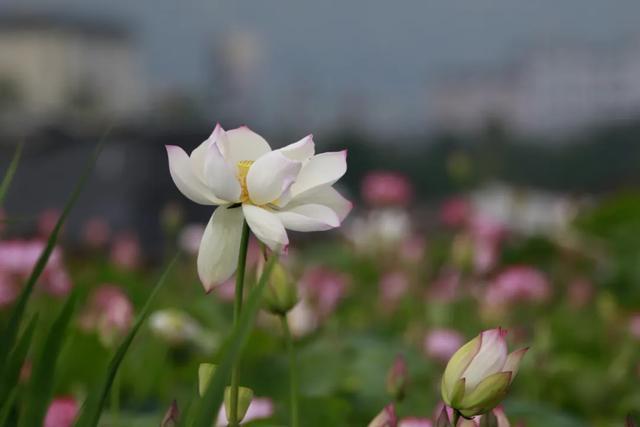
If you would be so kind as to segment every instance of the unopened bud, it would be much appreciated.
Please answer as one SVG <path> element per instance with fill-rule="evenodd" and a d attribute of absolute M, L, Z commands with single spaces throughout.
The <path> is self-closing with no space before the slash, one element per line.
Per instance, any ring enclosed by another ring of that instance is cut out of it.
<path fill-rule="evenodd" d="M 203 363 L 199 365 L 198 374 L 198 390 L 201 397 L 205 394 L 210 381 L 214 374 L 215 373 L 216 365 L 207 363 Z"/>
<path fill-rule="evenodd" d="M 178 425 L 179 421 L 180 414 L 178 406 L 176 400 L 173 400 L 172 404 L 168 409 L 161 423 L 161 427 L 174 427 Z"/>
<path fill-rule="evenodd" d="M 406 361 L 402 355 L 397 355 L 387 375 L 386 384 L 387 391 L 395 400 L 400 401 L 404 398 L 408 381 L 408 371 Z"/>
<path fill-rule="evenodd" d="M 245 416 L 253 398 L 253 390 L 249 388 L 245 387 L 239 387 L 238 390 L 237 415 L 236 419 L 240 422 L 244 419 Z M 231 387 L 226 387 L 224 395 L 224 399 L 225 411 L 227 415 L 227 418 L 230 418 L 231 410 Z"/>
<path fill-rule="evenodd" d="M 296 284 L 286 270 L 280 263 L 276 263 L 272 269 L 267 288 L 265 291 L 264 301 L 266 309 L 273 314 L 284 315 L 294 307 L 298 302 L 298 293 Z"/>
<path fill-rule="evenodd" d="M 394 405 L 390 404 L 385 407 L 370 423 L 367 427 L 397 427 L 398 422 L 396 413 Z"/>

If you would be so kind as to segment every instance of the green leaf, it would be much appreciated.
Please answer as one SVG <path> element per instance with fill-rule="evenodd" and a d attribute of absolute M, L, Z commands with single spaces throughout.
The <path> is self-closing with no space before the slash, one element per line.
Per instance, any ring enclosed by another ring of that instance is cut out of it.
<path fill-rule="evenodd" d="M 273 255 L 269 260 L 258 283 L 251 292 L 238 322 L 231 335 L 226 339 L 221 351 L 221 357 L 214 374 L 210 381 L 205 394 L 199 403 L 193 425 L 195 427 L 210 427 L 214 423 L 223 400 L 224 389 L 230 376 L 233 363 L 239 357 L 248 339 L 261 303 L 261 298 L 273 267 L 278 257 Z"/>
<path fill-rule="evenodd" d="M 16 302 L 10 315 L 8 323 L 5 328 L 0 337 L 0 367 L 3 367 L 9 353 L 13 348 L 18 330 L 27 305 L 28 300 L 36 283 L 44 270 L 50 256 L 55 246 L 58 235 L 65 221 L 80 195 L 95 165 L 102 148 L 111 130 L 111 126 L 104 134 L 96 146 L 92 155 L 87 161 L 83 172 L 79 180 L 66 203 L 62 212 L 52 232 L 47 241 L 45 248 L 39 257 Z"/>
<path fill-rule="evenodd" d="M 0 371 L 0 402 L 5 402 L 7 397 L 13 390 L 18 382 L 23 364 L 27 353 L 30 347 L 31 341 L 33 337 L 33 333 L 37 322 L 37 314 L 31 320 L 11 354 L 6 365 Z"/>
<path fill-rule="evenodd" d="M 26 395 L 25 404 L 25 409 L 21 414 L 19 425 L 23 427 L 37 426 L 42 425 L 44 418 L 53 390 L 56 364 L 66 336 L 68 326 L 71 320 L 77 297 L 75 291 L 67 300 L 60 313 L 54 321 L 47 335 L 38 357 L 34 362 L 33 372 Z"/>
<path fill-rule="evenodd" d="M 0 185 L 0 207 L 2 206 L 7 193 L 16 171 L 20 160 L 24 143 L 20 142 L 17 146 L 15 150 L 14 155 L 8 167 L 1 184 Z"/>
<path fill-rule="evenodd" d="M 179 257 L 177 254 L 164 271 L 148 298 L 144 306 L 139 314 L 135 323 L 116 351 L 111 360 L 107 369 L 107 373 L 99 388 L 90 393 L 81 409 L 80 414 L 76 423 L 76 427 L 94 427 L 98 424 L 102 410 L 105 404 L 116 375 L 119 368 L 132 342 L 140 328 L 148 316 L 153 300 L 166 281 L 168 275 Z"/>
<path fill-rule="evenodd" d="M 7 400 L 3 402 L 2 407 L 0 407 L 0 427 L 10 427 L 9 421 L 12 408 L 17 395 L 17 388 L 14 388 L 11 392 Z"/>

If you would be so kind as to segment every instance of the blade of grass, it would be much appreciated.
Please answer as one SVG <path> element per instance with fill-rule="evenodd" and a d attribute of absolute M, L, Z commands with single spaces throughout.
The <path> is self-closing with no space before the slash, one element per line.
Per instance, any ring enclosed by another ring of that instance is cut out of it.
<path fill-rule="evenodd" d="M 103 408 L 105 404 L 115 377 L 120 366 L 130 346 L 138 331 L 146 319 L 148 315 L 155 297 L 166 281 L 168 275 L 179 257 L 177 254 L 166 268 L 149 296 L 134 325 L 122 342 L 112 358 L 107 369 L 107 373 L 104 380 L 98 389 L 91 393 L 87 398 L 81 410 L 76 423 L 76 427 L 93 427 L 97 426 Z"/>
<path fill-rule="evenodd" d="M 1 184 L 0 185 L 0 206 L 2 206 L 7 193 L 16 171 L 21 157 L 23 146 L 23 141 L 21 141 L 16 147 L 13 157 L 8 167 Z"/>
<path fill-rule="evenodd" d="M 37 281 L 42 273 L 54 248 L 59 233 L 66 219 L 81 193 L 95 165 L 102 148 L 112 128 L 113 127 L 109 127 L 100 139 L 95 148 L 92 154 L 86 163 L 82 174 L 79 180 L 66 203 L 62 212 L 52 232 L 47 241 L 45 248 L 39 257 L 16 302 L 12 310 L 8 323 L 5 328 L 0 337 L 0 367 L 4 366 L 8 354 L 13 348 L 18 330 L 29 298 Z"/>
<path fill-rule="evenodd" d="M 75 292 L 73 292 L 52 324 L 37 358 L 34 362 L 33 373 L 26 393 L 25 404 L 25 410 L 20 414 L 19 427 L 39 426 L 43 424 L 44 417 L 53 392 L 56 364 L 67 334 L 67 330 L 73 314 L 77 297 Z"/>
<path fill-rule="evenodd" d="M 0 374 L 0 402 L 5 402 L 6 398 L 16 386 L 19 379 L 21 370 L 32 340 L 35 327 L 37 320 L 37 314 L 31 320 L 19 340 L 14 350 L 12 351 L 5 368 Z"/>
<path fill-rule="evenodd" d="M 199 403 L 195 418 L 194 427 L 212 427 L 223 401 L 224 390 L 231 373 L 232 366 L 235 359 L 239 357 L 248 339 L 261 303 L 262 294 L 278 256 L 272 256 L 267 263 L 258 283 L 251 292 L 236 328 L 234 328 L 233 333 L 226 340 L 221 352 L 221 357 L 214 374 L 204 395 Z"/>

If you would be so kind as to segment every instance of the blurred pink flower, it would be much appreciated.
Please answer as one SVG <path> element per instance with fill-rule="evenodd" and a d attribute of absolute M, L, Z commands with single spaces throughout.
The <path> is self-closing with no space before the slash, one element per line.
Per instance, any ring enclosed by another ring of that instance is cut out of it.
<path fill-rule="evenodd" d="M 275 411 L 273 401 L 268 398 L 261 398 L 257 397 L 253 398 L 241 423 L 241 425 L 255 420 L 269 418 L 273 415 Z M 219 413 L 216 425 L 222 427 L 228 425 L 228 422 L 225 409 L 223 405 Z"/>
<path fill-rule="evenodd" d="M 498 260 L 500 252 L 500 246 L 506 234 L 506 228 L 497 221 L 485 216 L 475 215 L 471 217 L 469 225 L 469 232 L 471 236 L 473 244 L 473 260 L 475 271 L 482 274 L 491 270 L 496 264 Z"/>
<path fill-rule="evenodd" d="M 545 274 L 538 269 L 528 266 L 512 266 L 502 271 L 487 287 L 484 295 L 485 303 L 490 306 L 499 306 L 517 302 L 541 302 L 548 299 L 551 292 L 549 280 Z"/>
<path fill-rule="evenodd" d="M 0 241 L 0 306 L 11 302 L 17 293 L 21 282 L 29 276 L 37 261 L 46 246 L 45 242 L 38 240 L 11 240 L 9 241 Z M 62 253 L 59 247 L 55 247 L 50 256 L 44 270 L 39 283 L 43 290 L 52 296 L 65 296 L 73 286 L 62 260 Z"/>
<path fill-rule="evenodd" d="M 4 307 L 10 305 L 14 301 L 18 294 L 18 289 L 16 284 L 4 273 L 0 271 L 0 307 Z"/>
<path fill-rule="evenodd" d="M 407 275 L 404 271 L 399 270 L 390 272 L 384 274 L 381 279 L 379 284 L 380 298 L 384 309 L 392 310 L 399 301 L 407 292 L 410 286 L 410 282 Z"/>
<path fill-rule="evenodd" d="M 431 358 L 441 362 L 446 363 L 451 357 L 464 343 L 464 337 L 457 331 L 450 329 L 434 329 L 427 332 L 424 339 L 423 348 L 426 355 Z"/>
<path fill-rule="evenodd" d="M 39 236 L 45 239 L 47 239 L 52 232 L 61 214 L 60 210 L 56 208 L 50 208 L 41 212 L 38 218 L 37 227 Z"/>
<path fill-rule="evenodd" d="M 400 250 L 401 258 L 406 261 L 411 262 L 417 263 L 423 259 L 425 254 L 426 244 L 424 237 L 417 235 L 413 235 L 403 241 L 401 245 Z"/>
<path fill-rule="evenodd" d="M 111 261 L 118 266 L 127 269 L 133 269 L 139 266 L 141 262 L 141 250 L 138 237 L 132 232 L 121 232 L 114 237 L 111 249 Z"/>
<path fill-rule="evenodd" d="M 302 295 L 307 298 L 320 317 L 325 317 L 334 311 L 338 303 L 344 296 L 348 283 L 348 276 L 344 274 L 322 267 L 315 267 L 307 269 L 300 280 L 302 287 Z"/>
<path fill-rule="evenodd" d="M 396 205 L 403 206 L 409 204 L 413 197 L 413 188 L 409 179 L 404 175 L 397 172 L 383 171 L 374 171 L 366 175 L 363 180 L 361 190 L 364 201 L 372 206 L 383 206 Z"/>
<path fill-rule="evenodd" d="M 586 306 L 592 299 L 595 291 L 592 282 L 586 278 L 576 278 L 569 283 L 567 294 L 569 301 L 568 301 L 570 305 L 576 308 L 580 308 Z"/>
<path fill-rule="evenodd" d="M 639 339 L 640 339 L 640 313 L 634 313 L 630 318 L 628 323 L 629 331 L 634 338 Z"/>
<path fill-rule="evenodd" d="M 197 255 L 202 237 L 204 233 L 205 226 L 201 224 L 188 224 L 181 230 L 178 243 L 181 250 L 193 256 Z"/>
<path fill-rule="evenodd" d="M 439 215 L 442 223 L 450 227 L 461 227 L 467 223 L 471 215 L 471 205 L 468 200 L 462 197 L 454 197 L 447 200 L 441 205 Z"/>
<path fill-rule="evenodd" d="M 82 234 L 85 244 L 89 247 L 95 249 L 103 248 L 107 245 L 111 232 L 108 222 L 103 217 L 93 217 L 86 221 L 83 227 Z"/>
<path fill-rule="evenodd" d="M 71 427 L 78 412 L 79 408 L 75 399 L 69 395 L 64 397 L 58 397 L 53 400 L 48 409 L 44 420 L 43 427 Z"/>
<path fill-rule="evenodd" d="M 454 271 L 444 271 L 431 283 L 427 292 L 427 298 L 430 300 L 435 300 L 444 303 L 454 301 L 458 296 L 458 291 L 460 284 L 461 277 L 458 271 L 452 270 Z"/>
<path fill-rule="evenodd" d="M 105 284 L 94 290 L 90 296 L 87 307 L 80 320 L 80 324 L 82 328 L 88 331 L 97 331 L 104 345 L 110 345 L 113 340 L 127 332 L 133 322 L 134 308 L 131 302 L 127 296 L 119 287 L 109 284 Z"/>
<path fill-rule="evenodd" d="M 407 417 L 400 420 L 398 427 L 432 427 L 433 425 L 432 421 L 428 419 L 424 418 L 411 417 Z"/>
<path fill-rule="evenodd" d="M 222 301 L 231 302 L 235 300 L 235 281 L 236 279 L 234 274 L 233 276 L 217 286 L 213 288 L 213 292 L 216 296 L 216 297 Z"/>

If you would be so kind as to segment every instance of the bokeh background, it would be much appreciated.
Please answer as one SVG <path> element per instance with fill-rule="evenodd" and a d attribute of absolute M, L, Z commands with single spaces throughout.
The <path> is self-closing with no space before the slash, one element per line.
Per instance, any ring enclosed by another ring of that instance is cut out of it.
<path fill-rule="evenodd" d="M 486 327 L 509 327 L 512 346 L 532 346 L 505 407 L 510 418 L 527 426 L 619 426 L 625 415 L 639 409 L 640 267 L 640 4 L 635 0 L 502 0 L 316 1 L 139 1 L 5 0 L 0 5 L 0 165 L 4 171 L 21 140 L 26 148 L 4 206 L 0 245 L 0 315 L 4 318 L 95 143 L 110 129 L 105 147 L 87 188 L 71 215 L 33 308 L 51 316 L 72 287 L 81 293 L 85 308 L 67 345 L 56 387 L 57 394 L 80 400 L 103 366 L 115 340 L 145 299 L 158 270 L 178 247 L 186 252 L 158 307 L 171 320 L 169 333 L 162 317 L 146 329 L 128 357 L 122 379 L 122 425 L 155 425 L 173 398 L 187 402 L 196 382 L 197 364 L 209 360 L 231 323 L 227 284 L 206 297 L 198 282 L 193 255 L 211 210 L 188 202 L 171 184 L 164 144 L 192 149 L 208 136 L 217 121 L 227 128 L 246 124 L 279 147 L 313 132 L 318 151 L 349 149 L 349 168 L 340 189 L 356 206 L 340 232 L 294 236 L 289 264 L 306 300 L 298 313 L 305 426 L 363 426 L 390 400 L 383 382 L 396 354 L 406 356 L 412 378 L 406 400 L 399 405 L 400 415 L 430 417 L 438 402 L 439 376 L 451 350 Z M 247 352 L 245 379 L 258 395 L 271 398 L 275 414 L 261 425 L 286 424 L 286 363 L 278 330 L 265 314 Z"/>

